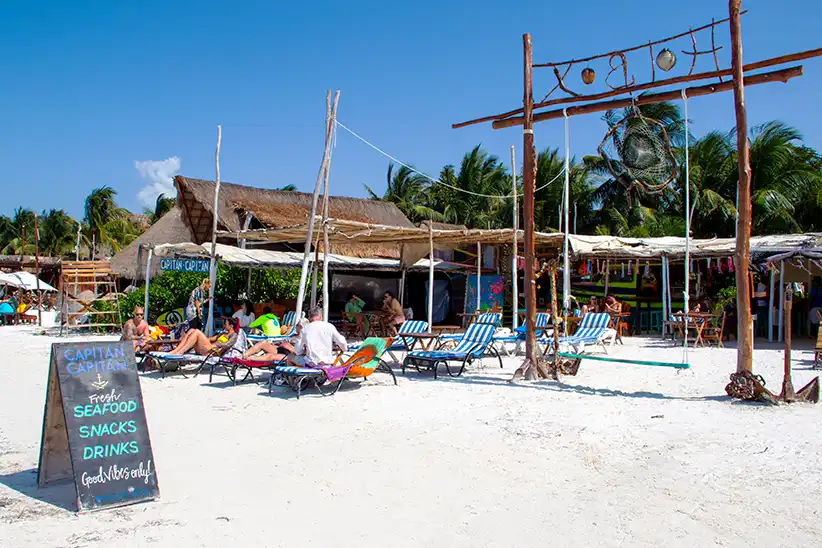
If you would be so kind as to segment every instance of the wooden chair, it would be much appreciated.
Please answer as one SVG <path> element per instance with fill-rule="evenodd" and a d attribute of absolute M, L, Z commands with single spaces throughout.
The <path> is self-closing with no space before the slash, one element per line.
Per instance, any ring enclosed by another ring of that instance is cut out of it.
<path fill-rule="evenodd" d="M 725 311 L 722 314 L 717 316 L 715 325 L 709 324 L 703 328 L 701 337 L 703 344 L 708 344 L 709 346 L 714 343 L 720 348 L 724 348 L 723 341 L 723 335 L 725 320 Z"/>

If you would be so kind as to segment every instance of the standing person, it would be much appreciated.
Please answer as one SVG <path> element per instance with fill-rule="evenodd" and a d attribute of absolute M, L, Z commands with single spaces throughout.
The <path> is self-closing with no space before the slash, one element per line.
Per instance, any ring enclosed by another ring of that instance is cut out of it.
<path fill-rule="evenodd" d="M 753 294 L 755 302 L 755 308 L 757 328 L 757 334 L 764 331 L 766 332 L 768 328 L 768 291 L 767 287 L 758 274 L 755 279 L 755 290 Z"/>
<path fill-rule="evenodd" d="M 135 350 L 143 343 L 150 339 L 150 332 L 148 324 L 145 319 L 143 308 L 138 306 L 134 309 L 132 317 L 124 325 L 121 340 L 129 340 L 133 342 Z"/>
<path fill-rule="evenodd" d="M 334 363 L 335 357 L 332 350 L 335 345 L 344 353 L 347 349 L 347 341 L 338 331 L 334 325 L 322 320 L 322 308 L 314 306 L 308 311 L 309 323 L 302 328 L 299 339 L 288 359 L 289 364 L 301 367 L 316 365 L 330 365 Z"/>
<path fill-rule="evenodd" d="M 203 306 L 208 299 L 210 286 L 210 282 L 208 278 L 204 278 L 200 285 L 193 290 L 190 296 L 188 304 L 186 308 L 186 318 L 189 324 L 190 329 L 202 329 L 204 324 L 203 321 Z"/>
<path fill-rule="evenodd" d="M 365 301 L 352 292 L 348 296 L 344 311 L 346 315 L 346 320 L 349 324 L 355 321 L 357 328 L 357 332 L 364 336 L 367 331 L 366 319 L 361 314 L 363 311 L 365 305 Z"/>
<path fill-rule="evenodd" d="M 398 333 L 397 329 L 405 320 L 404 311 L 403 313 L 402 307 L 391 291 L 386 291 L 384 295 L 382 308 L 383 314 L 383 320 L 384 324 L 390 332 L 392 336 L 396 337 Z"/>
<path fill-rule="evenodd" d="M 240 308 L 231 316 L 238 319 L 240 324 L 240 328 L 249 328 L 251 323 L 255 321 L 256 316 L 253 310 L 253 304 L 248 300 L 244 300 Z"/>

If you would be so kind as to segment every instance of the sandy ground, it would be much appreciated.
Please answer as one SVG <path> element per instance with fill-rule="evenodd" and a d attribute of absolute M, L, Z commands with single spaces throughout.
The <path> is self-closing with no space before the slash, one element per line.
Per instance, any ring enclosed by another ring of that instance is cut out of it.
<path fill-rule="evenodd" d="M 576 376 L 558 382 L 507 384 L 517 360 L 506 358 L 504 372 L 490 360 L 462 378 L 433 380 L 430 375 L 407 374 L 395 388 L 384 374 L 325 399 L 310 393 L 299 401 L 285 388 L 269 396 L 263 387 L 195 379 L 143 377 L 142 385 L 161 492 L 159 501 L 80 515 L 70 510 L 73 487 L 65 485 L 38 490 L 36 473 L 50 344 L 58 339 L 37 335 L 28 327 L 0 327 L 4 355 L 0 379 L 0 546 L 226 546 L 233 541 L 256 546 L 447 546 L 451 547 L 564 546 L 810 546 L 822 543 L 822 407 L 805 404 L 772 408 L 730 402 L 722 390 L 735 364 L 735 349 L 691 351 L 691 371 L 587 361 Z M 654 339 L 633 339 L 614 349 L 613 356 L 680 361 L 682 351 Z M 781 381 L 782 352 L 765 349 L 755 351 L 755 367 L 776 391 Z M 794 377 L 797 388 L 812 378 L 810 351 L 794 351 Z"/>

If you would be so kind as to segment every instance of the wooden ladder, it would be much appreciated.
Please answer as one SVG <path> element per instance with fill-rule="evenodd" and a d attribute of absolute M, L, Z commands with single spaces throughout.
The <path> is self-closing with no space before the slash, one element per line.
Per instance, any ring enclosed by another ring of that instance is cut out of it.
<path fill-rule="evenodd" d="M 105 330 L 113 329 L 122 330 L 122 319 L 119 306 L 119 294 L 116 287 L 117 277 L 111 270 L 108 260 L 98 260 L 94 261 L 67 261 L 62 263 L 61 281 L 63 302 L 62 307 L 62 318 L 60 329 L 61 337 L 65 329 L 67 335 L 72 329 Z M 90 300 L 79 295 L 86 290 L 92 290 L 94 295 Z M 115 310 L 101 310 L 101 303 L 112 303 Z M 69 311 L 69 303 L 77 304 L 80 310 L 73 312 Z"/>

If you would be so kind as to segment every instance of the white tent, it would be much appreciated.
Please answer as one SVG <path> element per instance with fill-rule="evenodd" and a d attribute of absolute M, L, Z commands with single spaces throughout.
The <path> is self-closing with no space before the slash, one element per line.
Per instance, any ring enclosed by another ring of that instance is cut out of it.
<path fill-rule="evenodd" d="M 9 273 L 0 273 L 0 285 L 9 285 L 15 287 L 21 288 L 28 291 L 35 291 L 38 289 L 36 276 L 26 271 L 19 271 L 21 272 Z M 39 282 L 39 289 L 42 291 L 57 291 L 57 289 L 41 280 Z"/>

